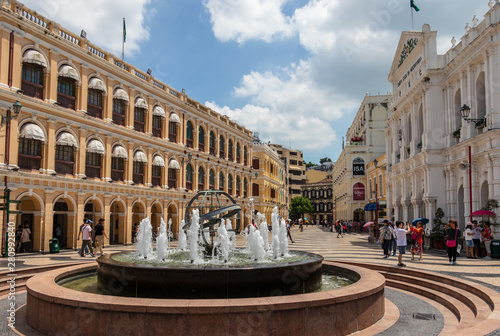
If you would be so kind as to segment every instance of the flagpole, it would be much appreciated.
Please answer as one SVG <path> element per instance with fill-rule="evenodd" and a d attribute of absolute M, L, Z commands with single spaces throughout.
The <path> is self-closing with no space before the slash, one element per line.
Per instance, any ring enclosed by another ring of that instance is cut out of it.
<path fill-rule="evenodd" d="M 414 29 L 413 13 L 414 11 L 412 7 L 410 7 L 411 13 L 412 28 L 413 31 Z"/>
<path fill-rule="evenodd" d="M 122 61 L 124 61 L 124 45 L 126 38 L 126 32 L 125 23 L 125 19 L 123 16 L 123 28 L 122 45 Z"/>

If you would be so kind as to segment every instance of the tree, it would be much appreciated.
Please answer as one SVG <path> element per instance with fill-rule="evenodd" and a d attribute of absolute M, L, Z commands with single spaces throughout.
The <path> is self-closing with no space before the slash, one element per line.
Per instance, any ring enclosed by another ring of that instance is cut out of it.
<path fill-rule="evenodd" d="M 332 160 L 330 158 L 326 157 L 319 160 L 320 164 L 322 164 L 326 162 L 332 162 Z"/>
<path fill-rule="evenodd" d="M 492 211 L 492 212 L 497 208 L 499 207 L 499 204 L 497 200 L 493 199 L 488 199 L 485 206 L 481 208 L 483 210 Z"/>
<path fill-rule="evenodd" d="M 317 164 L 313 163 L 310 161 L 307 163 L 305 163 L 306 168 L 311 168 L 309 167 L 317 166 Z"/>
<path fill-rule="evenodd" d="M 309 200 L 310 199 L 300 196 L 295 196 L 291 201 L 290 210 L 291 216 L 296 217 L 303 218 L 304 213 L 313 213 L 314 209 Z"/>

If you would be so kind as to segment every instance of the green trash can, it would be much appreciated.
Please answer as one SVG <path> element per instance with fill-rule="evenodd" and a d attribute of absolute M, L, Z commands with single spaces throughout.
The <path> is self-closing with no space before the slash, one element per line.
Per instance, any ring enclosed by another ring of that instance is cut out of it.
<path fill-rule="evenodd" d="M 58 253 L 60 252 L 58 239 L 56 238 L 54 238 L 49 240 L 50 253 Z"/>
<path fill-rule="evenodd" d="M 491 243 L 490 247 L 491 249 L 491 257 L 494 258 L 500 258 L 500 240 L 492 240 Z"/>

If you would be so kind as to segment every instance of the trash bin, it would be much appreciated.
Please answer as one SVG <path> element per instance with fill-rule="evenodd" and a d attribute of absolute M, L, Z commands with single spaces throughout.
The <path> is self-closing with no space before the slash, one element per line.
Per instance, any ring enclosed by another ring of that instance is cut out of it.
<path fill-rule="evenodd" d="M 500 241 L 498 240 L 492 240 L 491 243 L 490 247 L 491 249 L 491 257 L 494 258 L 500 258 Z"/>
<path fill-rule="evenodd" d="M 60 252 L 59 247 L 59 243 L 57 238 L 54 238 L 49 240 L 50 253 L 58 253 Z"/>

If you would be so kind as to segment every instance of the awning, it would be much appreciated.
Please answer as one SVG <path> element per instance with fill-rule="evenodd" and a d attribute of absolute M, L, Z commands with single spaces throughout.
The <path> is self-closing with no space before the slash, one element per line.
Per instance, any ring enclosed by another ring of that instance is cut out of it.
<path fill-rule="evenodd" d="M 171 169 L 180 170 L 180 166 L 177 160 L 173 159 L 172 158 L 169 162 L 169 164 L 168 168 Z"/>
<path fill-rule="evenodd" d="M 380 205 L 378 203 L 374 202 L 370 203 L 369 203 L 365 205 L 364 210 L 365 211 L 376 211 L 377 209 L 377 205 L 379 210 L 380 210 Z"/>
<path fill-rule="evenodd" d="M 36 64 L 41 66 L 45 68 L 47 67 L 47 64 L 44 56 L 39 52 L 35 50 L 30 49 L 25 52 L 23 57 L 22 60 L 23 63 L 27 63 Z"/>
<path fill-rule="evenodd" d="M 106 87 L 102 81 L 98 78 L 95 77 L 91 78 L 88 85 L 88 89 L 93 89 L 101 91 L 106 92 Z"/>
<path fill-rule="evenodd" d="M 135 107 L 143 109 L 148 109 L 148 105 L 144 99 L 142 98 L 137 98 L 135 103 Z"/>
<path fill-rule="evenodd" d="M 135 152 L 133 160 L 134 162 L 138 162 L 147 163 L 147 157 L 145 153 L 139 150 Z"/>
<path fill-rule="evenodd" d="M 169 120 L 170 122 L 179 123 L 181 122 L 179 116 L 175 113 L 171 113 L 169 117 Z"/>
<path fill-rule="evenodd" d="M 380 204 L 375 202 L 371 202 L 373 203 L 367 203 L 369 204 L 365 205 L 364 210 L 367 211 L 376 211 L 378 206 L 379 211 L 380 210 L 381 210 Z"/>
<path fill-rule="evenodd" d="M 153 160 L 152 165 L 155 166 L 163 167 L 165 166 L 165 162 L 163 158 L 161 156 L 157 155 L 156 155 Z"/>
<path fill-rule="evenodd" d="M 28 123 L 23 125 L 19 133 L 19 137 L 21 138 L 37 140 L 44 142 L 45 142 L 45 136 L 43 131 L 40 126 L 37 125 L 33 123 Z"/>
<path fill-rule="evenodd" d="M 124 89 L 119 88 L 117 89 L 116 89 L 113 95 L 113 98 L 116 99 L 123 100 L 128 102 L 129 101 L 129 97 L 127 93 Z"/>
<path fill-rule="evenodd" d="M 56 145 L 63 146 L 67 146 L 78 147 L 78 144 L 76 139 L 71 133 L 67 132 L 62 132 L 58 134 L 56 141 Z"/>
<path fill-rule="evenodd" d="M 166 113 L 165 113 L 164 109 L 157 105 L 158 106 L 155 106 L 152 113 L 154 117 L 155 116 L 166 117 Z"/>
<path fill-rule="evenodd" d="M 96 139 L 92 139 L 87 145 L 86 152 L 93 153 L 95 153 L 103 155 L 105 154 L 105 150 L 104 146 L 100 141 Z"/>
<path fill-rule="evenodd" d="M 128 159 L 128 157 L 127 150 L 122 146 L 118 145 L 116 146 L 115 146 L 112 153 L 112 157 L 119 158 Z"/>
<path fill-rule="evenodd" d="M 79 80 L 79 76 L 76 70 L 72 67 L 68 65 L 63 65 L 59 68 L 58 75 L 60 77 L 64 77 L 73 79 L 77 81 Z"/>

